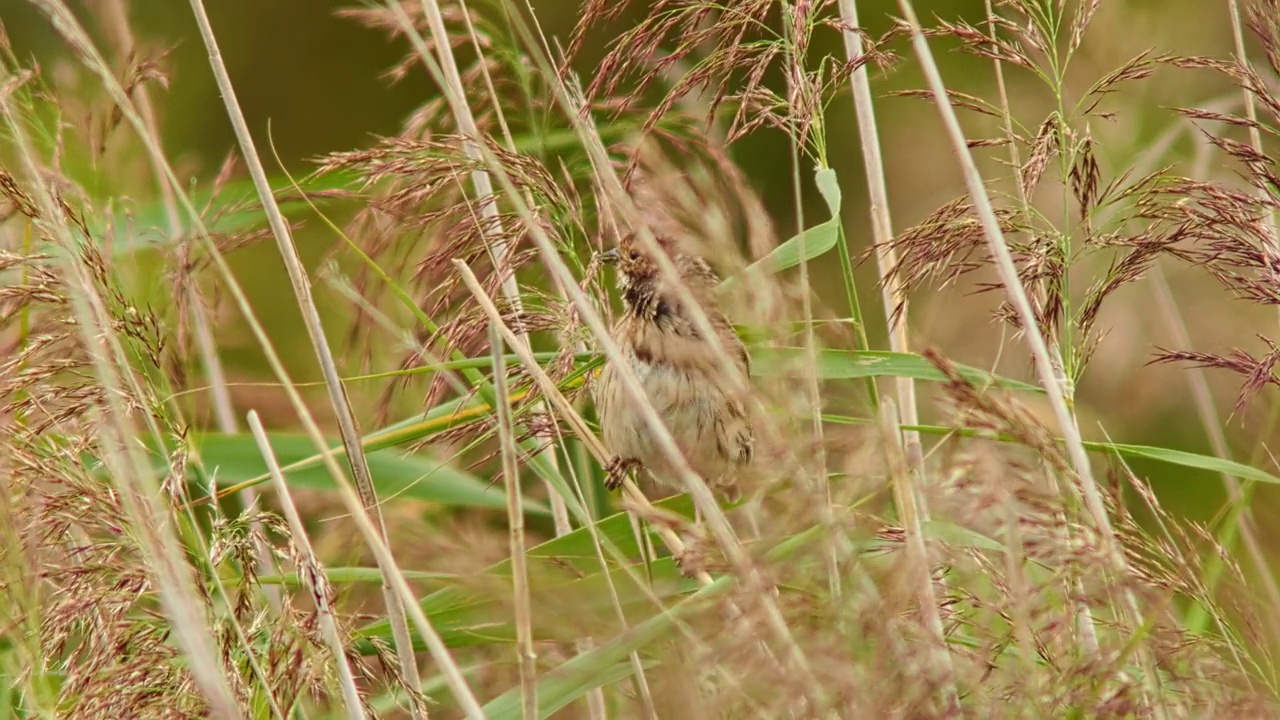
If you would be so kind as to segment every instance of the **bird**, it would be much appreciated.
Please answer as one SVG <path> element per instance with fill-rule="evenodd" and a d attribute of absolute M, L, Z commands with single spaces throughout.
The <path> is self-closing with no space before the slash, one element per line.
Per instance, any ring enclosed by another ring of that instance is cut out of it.
<path fill-rule="evenodd" d="M 681 293 L 673 280 L 664 277 L 654 256 L 640 244 L 635 234 L 629 234 L 600 256 L 604 263 L 616 265 L 623 310 L 611 331 L 612 338 L 690 467 L 718 494 L 731 500 L 741 496 L 739 477 L 753 459 L 753 431 L 744 394 L 751 363 L 747 349 L 713 295 L 720 280 L 705 259 L 685 251 L 670 237 L 656 237 L 657 249 L 670 259 L 688 293 Z M 621 382 L 618 366 L 608 361 L 598 376 L 594 394 L 603 442 L 612 456 L 606 469 L 606 488 L 618 489 L 629 471 L 643 469 L 660 484 L 684 491 L 684 484 Z M 698 328 L 689 299 L 699 304 L 723 352 L 719 352 Z"/>

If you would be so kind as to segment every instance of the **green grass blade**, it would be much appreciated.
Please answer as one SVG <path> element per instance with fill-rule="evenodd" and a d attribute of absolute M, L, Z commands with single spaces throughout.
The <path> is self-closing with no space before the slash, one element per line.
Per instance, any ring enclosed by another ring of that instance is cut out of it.
<path fill-rule="evenodd" d="M 170 244 L 167 213 L 163 202 L 157 199 L 140 206 L 119 210 L 107 218 L 92 213 L 86 217 L 91 236 L 98 237 L 106 235 L 108 224 L 114 233 L 110 254 L 120 257 Z M 229 233 L 262 226 L 265 222 L 265 214 L 250 180 L 231 180 L 220 189 L 218 198 L 214 199 L 210 189 L 196 190 L 191 197 L 197 207 L 203 207 L 212 200 L 218 204 L 206 213 L 205 225 L 211 233 Z M 318 194 L 349 186 L 358 179 L 352 172 L 335 172 L 322 175 L 314 175 L 303 179 L 300 184 L 305 192 Z M 271 182 L 284 215 L 291 218 L 302 214 L 309 206 L 302 199 L 290 193 L 288 180 L 277 179 Z M 190 219 L 182 216 L 183 235 L 195 232 Z"/>
<path fill-rule="evenodd" d="M 816 173 L 815 180 L 831 214 L 829 219 L 803 231 L 774 248 L 768 255 L 747 267 L 741 276 L 750 277 L 755 273 L 772 274 L 793 267 L 822 255 L 836 246 L 839 234 L 841 195 L 835 171 L 826 167 Z M 731 278 L 722 283 L 722 288 L 738 282 L 738 278 Z"/>
<path fill-rule="evenodd" d="M 383 500 L 401 496 L 455 506 L 490 508 L 504 508 L 504 493 L 471 474 L 423 454 L 403 455 L 391 450 L 374 450 L 367 456 L 376 491 Z M 266 467 L 252 437 L 247 434 L 228 435 L 210 434 L 196 439 L 206 468 L 215 473 L 221 487 L 247 481 L 266 474 Z M 274 452 L 286 469 L 285 476 L 291 486 L 312 489 L 335 489 L 334 481 L 319 462 L 304 463 L 318 456 L 310 439 L 303 434 L 273 433 L 270 438 Z M 541 514 L 547 511 L 541 504 L 530 501 L 525 506 L 529 512 Z"/>
<path fill-rule="evenodd" d="M 618 623 L 607 585 L 611 581 L 617 590 L 619 604 L 628 615 L 654 610 L 648 593 L 662 599 L 683 595 L 697 588 L 696 581 L 684 578 L 673 558 L 663 558 L 645 565 L 639 561 L 633 566 L 642 576 L 647 572 L 652 579 L 649 587 L 641 588 L 620 569 L 612 569 L 607 579 L 602 571 L 581 578 L 550 560 L 530 557 L 530 580 L 533 614 L 539 620 L 534 629 L 536 641 L 570 642 L 585 633 L 608 634 Z M 430 594 L 420 600 L 420 606 L 449 648 L 515 643 L 516 632 L 510 608 L 511 579 L 508 571 L 492 571 L 464 585 L 453 585 Z M 363 653 L 373 653 L 371 638 L 390 639 L 390 625 L 382 620 L 358 630 L 354 648 Z M 562 613 L 564 607 L 573 607 L 573 616 L 567 617 Z M 414 645 L 420 650 L 426 647 L 415 634 Z"/>
<path fill-rule="evenodd" d="M 907 377 L 924 381 L 945 381 L 945 377 L 934 365 L 919 354 L 882 351 L 859 351 L 825 349 L 817 351 L 817 367 L 804 372 L 815 372 L 821 379 L 858 379 L 876 377 Z M 785 372 L 786 368 L 802 366 L 808 362 L 803 348 L 786 347 L 782 348 L 752 348 L 753 374 L 768 375 Z M 1032 392 L 1044 392 L 1040 386 L 997 376 L 980 369 L 966 366 L 956 366 L 963 377 L 980 386 L 993 385 L 1008 389 Z"/>
<path fill-rule="evenodd" d="M 1241 463 L 1208 455 L 1160 447 L 1107 442 L 1084 441 L 1083 445 L 1089 451 L 1155 461 L 1183 467 L 1208 471 L 1217 474 L 1230 474 L 1244 480 L 1280 485 L 1280 478 L 1264 471 Z M 904 425 L 903 428 L 928 434 L 941 435 L 951 434 L 971 437 L 976 436 L 1003 442 L 1014 442 L 1013 438 L 998 434 L 941 426 L 919 425 Z M 839 422 L 838 416 L 832 418 Z"/>
<path fill-rule="evenodd" d="M 1086 448 L 1094 451 L 1112 453 L 1131 458 L 1141 458 L 1184 467 L 1209 471 L 1218 474 L 1233 475 L 1241 479 L 1259 482 L 1280 484 L 1280 478 L 1261 470 L 1241 463 L 1212 456 L 1160 447 L 1106 442 L 1085 442 Z"/>

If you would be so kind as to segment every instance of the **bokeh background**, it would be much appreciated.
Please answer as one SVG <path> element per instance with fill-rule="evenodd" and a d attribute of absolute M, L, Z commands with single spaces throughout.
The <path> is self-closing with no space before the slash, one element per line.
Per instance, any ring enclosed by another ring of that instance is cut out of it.
<path fill-rule="evenodd" d="M 368 146 L 380 135 L 394 135 L 412 110 L 438 93 L 419 66 L 395 83 L 384 74 L 408 52 L 407 44 L 335 14 L 350 4 L 302 0 L 218 0 L 207 5 L 238 95 L 264 158 L 271 144 L 292 172 L 306 172 L 309 160 L 323 153 Z M 1078 399 L 1083 429 L 1088 437 L 1209 453 L 1208 441 L 1193 408 L 1185 368 L 1148 365 L 1157 347 L 1177 347 L 1146 280 L 1122 290 L 1110 303 L 1099 326 L 1108 330 L 1080 385 Z M 173 0 L 132 0 L 129 21 L 142 48 L 167 50 L 168 90 L 152 87 L 166 151 L 194 187 L 207 186 L 235 144 L 187 3 Z M 1105 107 L 1116 116 L 1093 127 L 1105 182 L 1145 162 L 1222 178 L 1233 173 L 1169 108 L 1239 102 L 1239 92 L 1218 75 L 1167 69 L 1108 97 Z M 922 99 L 892 96 L 893 91 L 924 86 L 905 42 L 893 46 L 904 58 L 893 70 L 873 72 L 895 229 L 903 230 L 964 191 L 958 168 L 932 106 Z M 1234 51 L 1226 0 L 1107 0 L 1092 23 L 1070 76 L 1067 97 L 1077 99 L 1089 83 L 1144 50 L 1229 57 Z M 996 299 L 966 285 L 920 295 L 913 309 L 911 332 L 914 346 L 935 345 L 959 361 L 1029 378 L 1030 368 L 1018 338 L 990 317 Z M 1277 334 L 1276 312 L 1231 299 L 1213 280 L 1193 267 L 1162 265 L 1197 350 L 1221 352 L 1262 347 L 1256 333 Z M 299 381 L 318 377 L 276 250 L 267 242 L 234 254 L 231 260 L 258 313 Z M 35 58 L 63 97 L 94 97 L 94 79 L 82 70 L 42 14 L 22 0 L 2 0 L 0 14 L 18 56 Z M 784 238 L 795 231 L 788 142 L 782 133 L 762 132 L 732 147 L 732 156 L 765 202 Z M 865 248 L 871 232 L 851 98 L 843 91 L 827 110 L 830 157 L 844 192 L 843 221 L 856 246 Z M 1225 498 L 1215 475 L 1166 466 L 1134 464 L 1135 470 L 1152 478 L 1168 510 L 1191 519 L 1210 520 Z M 1221 371 L 1208 376 L 1237 459 L 1247 462 L 1265 433 L 1276 397 L 1264 393 L 1241 414 L 1231 415 L 1239 379 Z M 231 312 L 218 326 L 218 340 L 232 381 L 262 380 L 268 375 L 251 338 Z M 955 43 L 937 42 L 945 80 L 956 90 L 994 99 L 992 63 L 956 51 Z M 1016 117 L 1034 129 L 1055 106 L 1053 96 L 1031 75 L 1010 70 L 1008 80 Z M 547 35 L 566 40 L 579 16 L 579 2 L 542 0 L 531 3 Z M 637 2 L 614 26 L 594 29 L 575 68 L 588 78 L 613 37 L 646 10 Z M 922 20 L 966 18 L 978 25 L 985 14 L 980 0 L 937 0 L 916 3 Z M 333 235 L 311 221 L 296 236 L 305 256 L 313 265 L 333 246 Z M 1274 488 L 1262 487 L 1254 506 L 1263 539 L 1280 536 Z M 864 24 L 873 36 L 889 30 L 896 3 L 885 0 L 859 2 Z M 841 314 L 842 287 L 834 263 L 818 263 L 815 282 L 824 299 Z M 155 196 L 147 175 L 99 180 L 143 202 Z M 869 318 L 880 313 L 873 266 L 868 262 L 859 268 L 859 289 Z M 71 4 L 97 39 L 107 39 L 95 1 Z M 994 137 L 998 130 L 990 119 L 963 117 L 970 137 Z M 842 53 L 838 37 L 832 32 L 815 39 L 814 52 Z M 322 291 L 323 311 L 334 319 L 343 315 L 344 300 Z M 1009 175 L 995 151 L 985 151 L 984 168 L 992 177 Z M 113 135 L 114 152 L 137 152 L 124 126 Z M 239 403 L 265 402 L 269 390 L 236 391 Z M 810 219 L 823 213 L 818 195 L 807 188 Z M 1086 263 L 1077 285 L 1088 286 Z"/>

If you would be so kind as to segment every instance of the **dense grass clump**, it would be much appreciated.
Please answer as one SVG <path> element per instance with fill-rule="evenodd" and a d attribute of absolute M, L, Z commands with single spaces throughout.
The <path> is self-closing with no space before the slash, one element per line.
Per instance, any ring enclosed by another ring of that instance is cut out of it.
<path fill-rule="evenodd" d="M 1280 184 L 1272 159 L 1280 129 L 1280 8 L 1274 0 L 1234 0 L 1215 8 L 1233 42 L 1198 56 L 1124 35 L 1135 11 L 1120 0 L 989 0 L 922 18 L 912 3 L 675 0 L 581 3 L 573 28 L 556 37 L 526 2 L 375 2 L 337 12 L 405 52 L 385 78 L 406 83 L 423 69 L 433 84 L 398 132 L 291 165 L 257 119 L 245 119 L 202 0 L 190 3 L 238 147 L 220 167 L 177 170 L 160 140 L 172 59 L 135 41 L 124 0 L 73 10 L 61 0 L 33 0 L 67 57 L 54 71 L 17 54 L 0 31 L 0 649 L 0 710 L 16 717 L 646 717 L 1280 717 L 1274 662 L 1280 616 L 1265 486 L 1280 482 L 1275 460 Z M 716 292 L 751 354 L 751 377 L 725 377 L 751 393 L 756 455 L 737 502 L 720 501 L 696 475 L 678 495 L 640 473 L 610 493 L 591 391 L 602 363 L 621 358 L 608 333 L 617 299 L 599 251 L 628 238 L 682 238 L 726 278 Z M 1160 405 L 1182 395 L 1178 430 L 1151 440 Z M 255 286 L 264 257 L 289 277 Z M 291 308 L 287 329 L 267 327 L 278 305 Z"/>

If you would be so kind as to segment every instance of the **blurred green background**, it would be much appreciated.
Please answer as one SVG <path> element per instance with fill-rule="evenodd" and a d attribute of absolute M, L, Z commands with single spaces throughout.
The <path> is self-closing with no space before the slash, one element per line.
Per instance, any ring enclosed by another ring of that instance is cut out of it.
<path fill-rule="evenodd" d="M 382 75 L 408 51 L 406 44 L 334 14 L 353 5 L 305 0 L 219 0 L 206 3 L 241 105 L 270 166 L 267 127 L 283 162 L 296 174 L 307 171 L 307 160 L 327 152 L 369 146 L 377 136 L 395 134 L 411 110 L 437 94 L 419 67 L 397 84 Z M 1111 301 L 1099 326 L 1109 330 L 1083 380 L 1078 397 L 1083 429 L 1088 437 L 1208 452 L 1206 437 L 1193 410 L 1184 368 L 1147 365 L 1156 347 L 1175 347 L 1146 282 L 1126 288 Z M 235 144 L 187 3 L 174 0 L 135 0 L 128 5 L 131 25 L 144 49 L 168 49 L 169 90 L 150 89 L 159 113 L 165 150 L 195 186 L 207 186 Z M 965 191 L 934 109 L 924 100 L 890 96 L 891 91 L 924 86 L 907 45 L 899 39 L 893 47 L 904 60 L 888 72 L 873 71 L 895 229 L 904 229 Z M 1228 57 L 1233 51 L 1227 3 L 1201 0 L 1114 0 L 1102 3 L 1070 75 L 1068 96 L 1144 50 Z M 1105 182 L 1133 167 L 1158 138 L 1179 122 L 1169 108 L 1240 98 L 1230 84 L 1208 73 L 1162 70 L 1147 81 L 1127 84 L 1104 104 L 1116 117 L 1093 126 Z M 963 287 L 923 294 L 913 307 L 912 338 L 917 348 L 935 344 L 957 360 L 1027 378 L 1031 372 L 1018 337 L 989 319 L 995 298 Z M 1220 352 L 1259 346 L 1254 333 L 1274 331 L 1276 314 L 1232 300 L 1211 280 L 1193 268 L 1165 266 L 1197 350 Z M 255 307 L 298 379 L 314 379 L 313 361 L 273 245 L 266 242 L 233 256 L 233 263 Z M 0 14 L 18 56 L 35 58 L 60 95 L 91 94 L 95 81 L 78 66 L 44 16 L 22 0 L 5 0 Z M 780 132 L 762 132 L 734 146 L 731 152 L 772 214 L 783 238 L 795 232 L 788 142 Z M 865 247 L 871 233 L 852 105 L 846 90 L 828 108 L 829 155 L 844 188 L 844 224 L 856 247 Z M 1223 495 L 1217 477 L 1164 466 L 1134 466 L 1154 480 L 1169 510 L 1206 521 L 1220 508 Z M 956 52 L 955 43 L 937 41 L 935 46 L 950 88 L 995 99 L 991 62 Z M 218 338 L 233 380 L 262 380 L 266 372 L 250 336 L 229 313 Z M 1030 73 L 1010 71 L 1008 78 L 1015 116 L 1033 129 L 1055 108 L 1052 96 Z M 1265 395 L 1227 428 L 1240 460 L 1249 461 L 1275 400 Z M 547 35 L 566 41 L 581 8 L 568 0 L 541 0 L 532 4 Z M 588 78 L 617 30 L 630 26 L 648 7 L 637 2 L 614 25 L 593 31 L 576 69 Z M 985 15 L 980 0 L 917 2 L 921 20 L 966 18 L 977 25 Z M 1156 162 L 1189 172 L 1203 152 L 1204 142 L 1185 132 Z M 818 288 L 835 315 L 846 316 L 836 263 L 816 266 Z M 859 2 L 865 26 L 875 36 L 887 31 L 896 2 Z M 307 258 L 313 262 L 332 246 L 333 236 L 311 221 L 297 237 Z M 1210 378 L 1219 410 L 1228 417 L 1238 388 L 1237 378 L 1216 372 Z M 881 312 L 871 263 L 861 266 L 858 280 L 864 309 L 872 319 Z M 1255 506 L 1264 539 L 1277 527 L 1273 488 L 1263 488 Z M 106 37 L 99 21 L 101 2 L 78 2 L 71 5 L 99 41 Z M 989 119 L 963 117 L 970 137 L 994 137 L 998 131 Z M 1007 176 L 999 150 L 982 152 L 984 168 L 992 176 Z M 831 31 L 815 39 L 814 53 L 843 53 L 837 36 Z M 146 200 L 148 177 L 121 181 L 122 190 Z M 806 216 L 821 217 L 822 201 L 807 187 Z M 323 294 L 328 312 L 339 313 L 343 300 Z M 1226 177 L 1231 171 L 1211 162 L 1207 171 Z"/>

